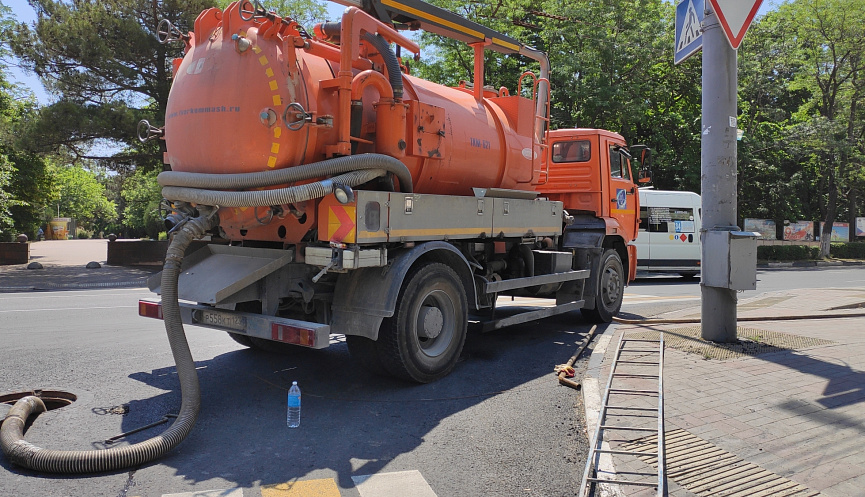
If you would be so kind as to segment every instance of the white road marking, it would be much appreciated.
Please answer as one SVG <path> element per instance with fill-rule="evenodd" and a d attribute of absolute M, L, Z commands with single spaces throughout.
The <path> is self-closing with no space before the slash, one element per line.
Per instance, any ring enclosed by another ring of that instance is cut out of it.
<path fill-rule="evenodd" d="M 418 497 L 438 497 L 418 470 L 414 470 L 358 476 L 351 476 L 361 497 L 403 497 L 407 496 Z"/>
<path fill-rule="evenodd" d="M 195 491 L 191 492 L 167 494 L 163 494 L 162 497 L 243 497 L 243 490 L 240 488 L 231 488 L 233 489 L 217 490 Z"/>
<path fill-rule="evenodd" d="M 29 309 L 22 309 L 0 310 L 0 313 L 25 312 L 33 312 L 56 311 L 71 311 L 75 310 L 88 311 L 96 309 L 124 309 L 122 308 L 133 309 L 139 306 L 104 306 L 102 307 L 83 307 L 61 308 L 51 308 Z"/>

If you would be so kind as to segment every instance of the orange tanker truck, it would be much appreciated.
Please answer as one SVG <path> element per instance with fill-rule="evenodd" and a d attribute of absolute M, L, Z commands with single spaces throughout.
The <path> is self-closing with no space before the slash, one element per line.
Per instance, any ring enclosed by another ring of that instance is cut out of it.
<path fill-rule="evenodd" d="M 608 323 L 621 307 L 624 287 L 635 276 L 639 205 L 634 173 L 645 176 L 649 150 L 639 145 L 628 149 L 620 134 L 594 129 L 548 129 L 550 67 L 546 55 L 513 39 L 418 0 L 376 0 L 356 5 L 348 4 L 340 22 L 319 24 L 310 34 L 295 22 L 247 1 L 204 11 L 186 35 L 164 22 L 160 30 L 161 41 L 185 43 L 185 57 L 175 60 L 164 129 L 142 128 L 165 141 L 168 171 L 158 176 L 170 213 L 166 221 L 179 245 L 204 234 L 220 240 L 183 259 L 183 250 L 170 248 L 165 265 L 180 277 L 167 293 L 165 274 L 150 287 L 163 295 L 162 302 L 141 301 L 140 315 L 162 318 L 166 297 L 184 299 L 174 313 L 182 322 L 226 331 L 238 342 L 249 347 L 328 347 L 331 334 L 344 334 L 351 354 L 371 370 L 418 382 L 431 382 L 451 372 L 461 354 L 470 318 L 488 330 L 579 309 L 591 321 Z M 450 88 L 409 75 L 400 52 L 420 53 L 417 44 L 401 32 L 420 28 L 462 41 L 474 48 L 474 82 Z M 522 55 L 539 63 L 540 73 L 524 72 L 514 90 L 484 86 L 484 50 Z M 499 319 L 493 316 L 498 296 L 549 297 L 556 305 Z"/>
<path fill-rule="evenodd" d="M 150 286 L 162 300 L 139 302 L 139 315 L 164 319 L 183 397 L 177 419 L 160 435 L 132 445 L 92 451 L 45 450 L 23 440 L 27 418 L 47 408 L 37 395 L 18 400 L 0 429 L 0 446 L 13 464 L 44 472 L 89 473 L 133 467 L 158 458 L 181 442 L 192 429 L 201 407 L 198 378 L 183 327 L 184 323 L 225 331 L 241 344 L 258 348 L 328 347 L 331 334 L 344 334 L 351 354 L 370 370 L 417 382 L 432 382 L 453 370 L 464 344 L 470 315 L 485 331 L 578 309 L 591 321 L 608 322 L 621 309 L 624 286 L 635 276 L 639 203 L 632 166 L 649 164 L 649 149 L 637 145 L 627 149 L 621 135 L 596 129 L 548 129 L 550 68 L 546 55 L 504 35 L 417 0 L 364 0 L 363 5 L 347 7 L 340 22 L 318 25 L 311 34 L 289 18 L 266 12 L 255 2 L 232 3 L 224 10 L 210 8 L 199 15 L 191 32 L 183 34 L 166 22 L 159 23 L 161 41 L 185 43 L 185 56 L 175 61 L 164 129 L 141 123 L 141 139 L 164 139 L 171 171 L 159 174 L 171 235 L 162 273 Z M 474 83 L 451 88 L 410 76 L 399 56 L 402 50 L 418 54 L 418 46 L 400 32 L 405 29 L 426 29 L 467 43 L 474 48 Z M 540 74 L 524 73 L 514 91 L 486 87 L 483 82 L 484 50 L 523 55 L 539 63 Z M 507 295 L 555 298 L 555 305 L 497 319 L 494 313 L 498 296 Z M 220 241 L 185 256 L 191 241 L 206 236 Z"/>

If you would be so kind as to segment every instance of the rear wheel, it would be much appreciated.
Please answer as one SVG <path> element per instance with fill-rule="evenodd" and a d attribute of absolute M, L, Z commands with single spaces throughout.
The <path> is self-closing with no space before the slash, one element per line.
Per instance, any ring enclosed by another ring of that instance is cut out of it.
<path fill-rule="evenodd" d="M 618 252 L 613 249 L 609 249 L 602 255 L 598 280 L 598 285 L 596 289 L 595 309 L 581 309 L 583 316 L 591 322 L 602 323 L 611 322 L 613 318 L 621 309 L 626 280 L 622 262 Z"/>
<path fill-rule="evenodd" d="M 396 377 L 420 383 L 427 383 L 442 378 L 452 371 L 456 364 L 465 342 L 467 325 L 467 304 L 466 293 L 456 272 L 445 264 L 430 263 L 412 270 L 406 277 L 398 299 L 394 316 L 383 321 L 376 344 L 381 363 L 390 374 Z"/>

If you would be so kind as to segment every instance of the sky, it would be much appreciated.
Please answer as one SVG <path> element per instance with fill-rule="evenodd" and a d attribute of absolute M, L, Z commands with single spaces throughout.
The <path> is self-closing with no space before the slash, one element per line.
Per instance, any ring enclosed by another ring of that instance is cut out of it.
<path fill-rule="evenodd" d="M 51 102 L 51 98 L 47 93 L 41 83 L 35 75 L 26 73 L 19 68 L 14 66 L 8 66 L 7 71 L 12 81 L 30 88 L 36 96 L 40 104 L 44 105 Z M 26 0 L 0 0 L 0 3 L 12 9 L 12 14 L 18 21 L 25 22 L 33 22 L 36 18 L 35 13 Z M 339 19 L 345 7 L 332 2 L 327 2 L 328 8 L 328 17 L 331 19 Z M 757 14 L 758 18 L 766 12 L 775 8 L 780 0 L 764 0 Z"/>

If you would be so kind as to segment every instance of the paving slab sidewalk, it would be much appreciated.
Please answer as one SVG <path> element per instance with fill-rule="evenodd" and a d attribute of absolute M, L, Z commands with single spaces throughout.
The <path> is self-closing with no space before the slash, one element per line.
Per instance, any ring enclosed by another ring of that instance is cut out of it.
<path fill-rule="evenodd" d="M 738 317 L 765 317 L 766 321 L 740 322 L 740 330 L 746 326 L 750 335 L 781 333 L 807 346 L 778 347 L 769 352 L 724 360 L 712 359 L 698 353 L 688 353 L 666 346 L 664 365 L 664 400 L 666 431 L 682 429 L 744 460 L 826 496 L 844 496 L 865 495 L 865 329 L 864 309 L 857 306 L 865 304 L 865 288 L 859 289 L 795 290 L 762 294 L 739 303 Z M 665 337 L 681 336 L 682 324 L 657 324 L 653 325 L 614 325 L 605 332 L 611 336 L 593 352 L 584 386 L 590 437 L 597 422 L 599 400 L 590 401 L 589 397 L 602 397 L 619 336 L 665 330 Z M 617 471 L 656 471 L 653 467 L 632 456 L 614 455 L 611 462 Z M 670 496 L 718 495 L 709 490 L 692 491 L 696 486 L 680 485 L 671 479 Z M 657 318 L 699 317 L 700 309 L 698 301 L 694 307 L 671 312 Z M 805 319 L 790 321 L 771 321 L 772 317 L 792 315 L 835 316 L 830 319 Z M 620 486 L 618 495 L 655 495 L 654 490 Z M 818 340 L 812 347 L 798 338 Z"/>
<path fill-rule="evenodd" d="M 146 287 L 146 278 L 162 269 L 158 266 L 147 266 L 125 267 L 106 265 L 108 240 L 50 240 L 30 242 L 30 262 L 37 262 L 42 265 L 42 269 L 27 269 L 28 264 L 0 266 L 0 292 L 95 288 L 102 287 Z M 85 266 L 90 262 L 97 262 L 102 267 L 90 269 Z"/>

